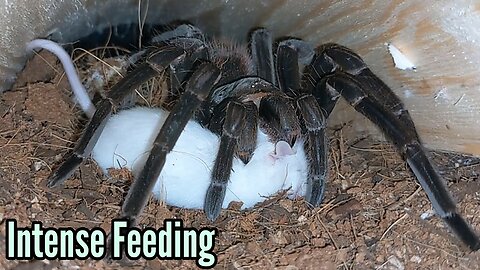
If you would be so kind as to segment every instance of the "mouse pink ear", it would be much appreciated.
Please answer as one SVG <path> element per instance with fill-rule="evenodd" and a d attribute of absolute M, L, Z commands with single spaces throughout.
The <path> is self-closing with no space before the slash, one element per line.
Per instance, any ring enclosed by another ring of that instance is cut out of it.
<path fill-rule="evenodd" d="M 278 158 L 290 155 L 294 155 L 295 153 L 294 151 L 288 143 L 284 141 L 278 141 L 275 146 L 275 157 Z"/>

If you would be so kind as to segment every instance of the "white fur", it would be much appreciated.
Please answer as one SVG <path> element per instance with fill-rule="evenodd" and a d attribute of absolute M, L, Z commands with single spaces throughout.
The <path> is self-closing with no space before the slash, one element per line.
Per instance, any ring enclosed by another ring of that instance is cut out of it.
<path fill-rule="evenodd" d="M 223 207 L 227 207 L 231 201 L 243 201 L 243 208 L 248 208 L 281 190 L 292 188 L 288 192 L 290 197 L 303 196 L 305 189 L 304 182 L 307 176 L 307 165 L 302 141 L 297 142 L 293 148 L 293 154 L 275 154 L 275 145 L 271 143 L 263 132 L 258 133 L 258 145 L 250 162 L 245 166 L 240 159 L 235 158 L 233 162 L 233 168 Z M 164 201 L 168 204 L 180 207 L 202 209 L 203 207 L 205 194 L 209 184 L 211 171 L 219 146 L 219 138 L 193 121 L 189 121 L 173 150 L 168 156 L 161 174 L 154 188 L 153 194 L 156 198 Z M 132 170 L 134 176 L 138 175 L 145 162 L 152 144 L 168 113 L 160 109 L 138 107 L 129 110 L 121 111 L 109 120 L 92 153 L 93 157 L 102 169 L 125 167 Z"/>

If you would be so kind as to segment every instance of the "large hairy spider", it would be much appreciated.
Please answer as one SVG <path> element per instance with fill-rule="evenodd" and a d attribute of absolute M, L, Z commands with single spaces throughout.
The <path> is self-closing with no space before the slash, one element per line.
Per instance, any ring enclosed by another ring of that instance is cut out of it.
<path fill-rule="evenodd" d="M 204 210 L 210 220 L 215 220 L 220 214 L 231 172 L 233 157 L 237 156 L 245 163 L 249 162 L 256 147 L 257 126 L 268 133 L 272 142 L 285 141 L 292 145 L 301 137 L 305 142 L 304 147 L 308 163 L 305 198 L 308 203 L 315 207 L 322 203 L 327 175 L 327 162 L 328 146 L 325 134 L 326 122 L 340 95 L 358 111 L 377 124 L 398 150 L 410 167 L 433 205 L 436 212 L 471 250 L 480 249 L 480 240 L 472 228 L 457 211 L 455 203 L 443 180 L 427 156 L 409 114 L 393 91 L 371 71 L 360 57 L 349 49 L 336 44 L 322 45 L 314 49 L 307 43 L 298 39 L 287 39 L 273 44 L 271 33 L 264 29 L 258 29 L 252 32 L 250 40 L 250 55 L 226 48 L 222 44 L 208 40 L 195 26 L 184 24 L 171 31 L 164 32 L 153 39 L 153 45 L 144 51 L 142 58 L 128 74 L 115 85 L 97 105 L 97 109 L 73 151 L 52 175 L 47 185 L 53 187 L 63 183 L 90 154 L 114 108 L 120 105 L 133 90 L 152 77 L 165 73 L 169 76 L 170 93 L 180 93 L 180 96 L 156 137 L 145 165 L 129 190 L 121 211 L 121 217 L 130 220 L 131 225 L 135 224 L 144 207 L 165 163 L 167 154 L 171 151 L 188 121 L 192 118 L 220 136 L 220 145 L 211 174 L 211 182 L 205 195 Z"/>

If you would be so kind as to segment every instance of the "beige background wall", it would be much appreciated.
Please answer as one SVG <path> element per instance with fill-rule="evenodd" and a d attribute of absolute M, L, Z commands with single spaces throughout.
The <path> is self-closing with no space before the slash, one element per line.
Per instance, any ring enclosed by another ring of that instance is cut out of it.
<path fill-rule="evenodd" d="M 440 0 L 402 0 L 392 1 L 370 0 L 348 1 L 300 1 L 294 0 L 272 1 L 214 1 L 151 0 L 141 2 L 143 15 L 148 9 L 147 20 L 163 23 L 176 19 L 186 19 L 195 23 L 211 34 L 227 36 L 243 41 L 251 27 L 265 26 L 277 36 L 291 35 L 303 38 L 314 43 L 336 42 L 350 47 L 358 52 L 378 75 L 387 82 L 402 99 L 413 116 L 420 134 L 427 146 L 436 149 L 453 150 L 480 155 L 480 68 L 480 2 L 473 0 L 444 1 Z M 7 90 L 25 61 L 24 44 L 33 38 L 51 35 L 53 39 L 65 42 L 71 41 L 98 27 L 116 23 L 137 20 L 139 2 L 135 0 L 81 0 L 69 1 L 39 0 L 34 2 L 27 0 L 9 0 L 0 2 L 0 58 L 0 91 Z M 392 43 L 405 53 L 418 68 L 415 72 L 396 69 L 384 43 Z M 360 117 L 350 109 L 342 110 L 340 105 L 336 111 L 333 123 L 345 122 Z M 353 130 L 370 132 L 373 128 L 362 119 Z"/>

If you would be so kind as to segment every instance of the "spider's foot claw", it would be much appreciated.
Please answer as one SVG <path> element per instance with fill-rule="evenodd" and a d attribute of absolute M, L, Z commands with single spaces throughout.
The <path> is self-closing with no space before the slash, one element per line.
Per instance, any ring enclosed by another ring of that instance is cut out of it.
<path fill-rule="evenodd" d="M 307 200 L 308 205 L 312 207 L 313 208 L 318 207 L 321 203 L 323 199 L 321 200 L 317 199 L 314 195 L 315 194 L 309 194 L 311 195 L 306 194 L 305 197 L 306 202 Z"/>
<path fill-rule="evenodd" d="M 244 164 L 248 164 L 252 157 L 252 153 L 245 151 L 240 151 L 239 153 L 238 151 L 238 156 L 242 161 Z"/>
<path fill-rule="evenodd" d="M 52 188 L 57 186 L 61 184 L 72 175 L 74 171 L 78 168 L 83 161 L 83 158 L 77 155 L 73 154 L 66 159 L 66 160 L 50 177 L 47 183 L 47 187 Z"/>
<path fill-rule="evenodd" d="M 207 217 L 210 221 L 215 221 L 220 214 L 225 196 L 226 190 L 226 186 L 218 183 L 211 183 L 207 191 L 205 199 L 204 208 L 205 213 Z"/>
<path fill-rule="evenodd" d="M 453 213 L 443 218 L 445 221 L 460 239 L 473 251 L 480 250 L 480 240 L 472 228 L 465 220 L 462 216 L 456 213 Z"/>
<path fill-rule="evenodd" d="M 324 198 L 324 189 L 325 191 L 324 180 L 326 178 L 318 177 L 312 177 L 314 178 L 312 182 L 307 184 L 307 190 L 305 194 L 305 200 L 313 207 L 318 207 L 322 202 Z"/>

